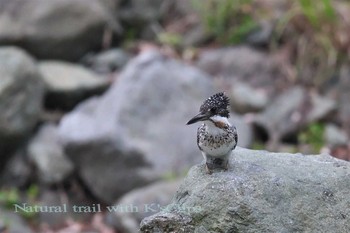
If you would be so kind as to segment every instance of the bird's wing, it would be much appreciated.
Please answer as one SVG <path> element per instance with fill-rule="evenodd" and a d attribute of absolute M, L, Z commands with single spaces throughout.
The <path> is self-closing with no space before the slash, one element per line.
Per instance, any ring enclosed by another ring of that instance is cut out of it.
<path fill-rule="evenodd" d="M 232 126 L 232 129 L 234 134 L 234 138 L 236 142 L 236 143 L 233 149 L 235 149 L 236 145 L 237 147 L 238 139 L 238 135 L 237 130 L 235 126 Z"/>
<path fill-rule="evenodd" d="M 205 130 L 205 126 L 203 123 L 197 130 L 197 144 L 198 148 L 202 151 L 201 147 L 199 145 L 200 136 L 202 133 L 203 135 Z"/>

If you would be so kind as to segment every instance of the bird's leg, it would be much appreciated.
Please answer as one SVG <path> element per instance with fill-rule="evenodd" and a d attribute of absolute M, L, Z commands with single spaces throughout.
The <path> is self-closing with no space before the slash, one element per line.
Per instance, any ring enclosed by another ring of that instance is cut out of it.
<path fill-rule="evenodd" d="M 211 175 L 212 173 L 212 172 L 209 167 L 207 163 L 206 164 L 206 170 L 207 174 Z"/>
<path fill-rule="evenodd" d="M 229 161 L 227 160 L 224 166 L 224 170 L 227 171 L 229 167 Z"/>
<path fill-rule="evenodd" d="M 227 171 L 228 170 L 229 160 L 227 159 L 226 158 L 224 166 L 224 170 Z"/>

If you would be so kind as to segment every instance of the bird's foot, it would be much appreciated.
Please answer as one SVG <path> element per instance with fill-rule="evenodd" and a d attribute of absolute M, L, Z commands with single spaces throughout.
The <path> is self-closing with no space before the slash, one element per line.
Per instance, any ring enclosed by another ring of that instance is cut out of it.
<path fill-rule="evenodd" d="M 229 167 L 229 163 L 228 159 L 216 158 L 212 158 L 214 159 L 208 159 L 206 162 L 206 170 L 208 174 L 212 174 L 214 170 L 218 169 L 222 170 L 227 171 Z"/>

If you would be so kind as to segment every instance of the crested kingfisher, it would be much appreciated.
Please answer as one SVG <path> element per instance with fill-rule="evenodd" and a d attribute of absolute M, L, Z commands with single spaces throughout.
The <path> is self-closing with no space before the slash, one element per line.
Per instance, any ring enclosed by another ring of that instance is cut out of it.
<path fill-rule="evenodd" d="M 188 125 L 201 121 L 204 123 L 197 129 L 197 144 L 205 160 L 207 172 L 212 175 L 212 170 L 219 168 L 228 169 L 229 156 L 235 148 L 237 144 L 238 138 L 236 127 L 230 124 L 228 120 L 229 116 L 229 112 L 228 108 L 229 102 L 229 98 L 224 93 L 220 92 L 206 99 L 200 107 L 199 113 L 187 122 Z"/>

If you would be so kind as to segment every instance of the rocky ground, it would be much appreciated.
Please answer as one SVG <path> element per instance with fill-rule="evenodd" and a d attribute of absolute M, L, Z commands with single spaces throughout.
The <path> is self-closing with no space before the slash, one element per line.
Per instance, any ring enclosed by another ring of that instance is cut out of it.
<path fill-rule="evenodd" d="M 336 52 L 346 59 L 336 61 L 332 67 L 323 64 L 333 64 L 328 56 L 316 61 L 299 47 L 311 39 L 303 36 L 323 32 L 308 29 L 297 17 L 278 40 L 273 40 L 279 20 L 289 11 L 288 0 L 280 1 L 258 0 L 241 6 L 244 14 L 251 13 L 251 8 L 268 10 L 269 19 L 256 17 L 259 26 L 242 35 L 239 43 L 220 41 L 216 31 L 208 30 L 202 7 L 185 0 L 148 1 L 132 0 L 121 1 L 115 0 L 0 0 L 0 233 L 55 232 L 137 233 L 141 219 L 152 215 L 166 207 L 190 168 L 203 160 L 195 141 L 197 126 L 185 126 L 186 122 L 197 112 L 203 100 L 217 91 L 225 91 L 230 98 L 231 121 L 238 129 L 240 147 L 292 153 L 315 154 L 326 153 L 343 160 L 350 160 L 350 66 L 345 53 L 348 36 L 341 23 L 334 34 L 342 33 Z M 262 230 L 268 223 L 267 218 L 258 217 L 267 213 L 244 200 L 268 193 L 266 186 L 258 188 L 267 192 L 255 193 L 253 189 L 264 178 L 277 184 L 279 192 L 264 203 L 279 209 L 270 216 L 277 216 L 292 204 L 280 201 L 294 194 L 300 182 L 307 185 L 303 192 L 311 197 L 327 199 L 323 207 L 329 207 L 327 203 L 342 203 L 343 182 L 331 184 L 335 176 L 330 173 L 326 184 L 317 194 L 310 191 L 321 174 L 347 167 L 346 163 L 328 157 L 292 155 L 281 158 L 266 153 L 267 160 L 261 159 L 262 152 L 240 150 L 234 170 L 226 175 L 235 177 L 235 183 L 224 187 L 230 190 L 226 199 L 240 197 L 243 202 L 236 205 L 231 212 L 216 216 L 221 219 L 217 228 L 224 232 L 228 230 L 227 221 L 235 220 L 232 229 L 243 231 L 252 224 Z M 166 220 L 202 232 L 198 224 L 204 224 L 205 230 L 214 220 L 209 210 L 199 216 L 185 216 L 180 222 L 178 214 L 166 210 L 142 222 L 144 231 L 158 227 Z M 211 197 L 210 190 L 195 188 L 210 182 L 221 184 L 222 173 L 207 179 L 200 171 L 200 165 L 192 168 L 173 201 L 176 205 L 188 204 L 178 196 L 190 187 L 195 196 L 203 195 L 206 203 Z M 29 205 L 67 207 L 68 212 L 42 213 L 20 211 L 16 213 L 14 207 L 22 202 Z M 294 220 L 299 222 L 291 231 L 314 227 L 314 221 L 300 223 L 296 209 L 282 221 Z M 298 171 L 283 172 L 298 167 L 308 167 L 303 178 Z M 337 14 L 345 15 L 347 8 L 336 3 Z M 245 170 L 254 173 L 254 180 L 239 175 Z M 343 221 L 346 210 L 336 213 L 328 212 Z M 310 54 L 316 54 L 315 44 L 306 44 Z M 283 166 L 278 169 L 270 166 L 271 162 L 280 162 Z M 325 214 L 325 223 L 332 227 L 333 220 Z M 253 196 L 237 193 L 238 189 L 251 192 Z M 311 202 L 309 198 L 299 200 L 300 205 Z M 316 204 L 303 214 L 310 216 Z M 284 168 L 284 162 L 293 164 L 292 168 Z M 251 186 L 245 187 L 239 179 L 247 181 Z M 206 0 L 203 7 L 213 1 Z M 74 205 L 85 209 L 73 209 Z M 249 154 L 246 159 L 240 154 Z M 308 170 L 315 167 L 311 175 Z"/>

